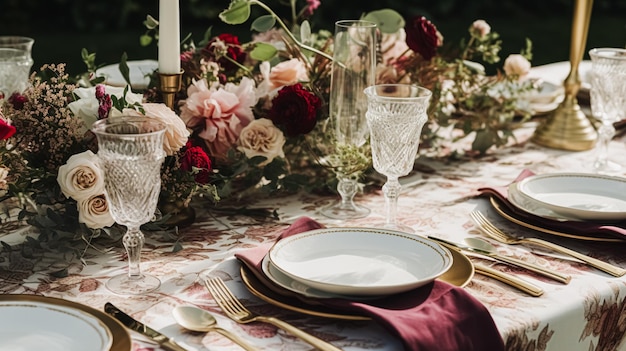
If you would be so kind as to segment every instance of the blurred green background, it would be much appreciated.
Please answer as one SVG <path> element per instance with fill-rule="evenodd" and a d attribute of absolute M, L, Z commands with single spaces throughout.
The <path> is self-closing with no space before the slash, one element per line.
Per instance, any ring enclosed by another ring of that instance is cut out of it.
<path fill-rule="evenodd" d="M 36 69 L 44 63 L 67 63 L 69 73 L 79 74 L 86 68 L 81 60 L 80 52 L 83 47 L 97 54 L 97 64 L 118 63 L 122 53 L 126 52 L 130 60 L 157 59 L 157 46 L 140 47 L 139 38 L 146 30 L 142 23 L 148 14 L 158 18 L 158 0 L 132 0 L 2 0 L 0 7 L 0 35 L 23 35 L 35 38 L 33 53 Z M 455 44 L 467 34 L 467 28 L 475 19 L 485 19 L 491 26 L 493 31 L 500 33 L 504 43 L 501 53 L 502 60 L 510 53 L 517 53 L 523 48 L 526 36 L 533 41 L 533 65 L 537 65 L 569 59 L 570 35 L 575 0 L 438 0 L 390 0 L 374 1 L 352 0 L 321 0 L 321 4 L 311 20 L 313 29 L 332 29 L 335 20 L 358 18 L 362 13 L 383 8 L 394 8 L 407 19 L 417 15 L 424 15 L 432 21 L 443 35 L 445 44 Z M 211 27 L 214 35 L 224 32 L 238 34 L 245 40 L 250 37 L 250 22 L 236 26 L 224 25 L 217 17 L 218 13 L 228 7 L 229 0 L 180 0 L 181 16 L 181 37 L 191 34 L 195 41 L 200 41 L 207 28 Z M 626 0 L 595 0 L 586 48 L 605 46 L 624 47 L 626 43 Z M 289 7 L 285 5 L 286 0 L 268 0 L 264 2 L 284 16 L 289 17 Z M 299 6 L 304 6 L 306 0 L 297 0 Z M 255 6 L 256 13 L 260 13 L 259 8 Z"/>

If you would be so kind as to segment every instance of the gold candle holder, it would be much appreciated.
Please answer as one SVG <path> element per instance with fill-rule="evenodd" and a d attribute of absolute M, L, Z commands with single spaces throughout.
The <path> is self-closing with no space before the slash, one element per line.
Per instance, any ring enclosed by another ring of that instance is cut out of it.
<path fill-rule="evenodd" d="M 543 123 L 539 124 L 531 140 L 540 145 L 552 148 L 574 151 L 580 151 L 592 149 L 595 145 L 597 138 L 597 132 L 588 117 L 584 114 L 579 105 L 576 96 L 581 86 L 581 82 L 579 74 L 579 66 L 584 54 L 592 8 L 593 0 L 576 0 L 574 12 L 571 36 L 570 59 L 571 70 L 564 82 L 565 96 L 561 104 L 551 113 L 547 116 Z"/>
<path fill-rule="evenodd" d="M 159 73 L 160 86 L 160 90 L 164 102 L 170 109 L 174 110 L 174 106 L 175 96 L 181 89 L 182 85 L 182 79 L 183 69 L 179 74 L 171 74 Z"/>

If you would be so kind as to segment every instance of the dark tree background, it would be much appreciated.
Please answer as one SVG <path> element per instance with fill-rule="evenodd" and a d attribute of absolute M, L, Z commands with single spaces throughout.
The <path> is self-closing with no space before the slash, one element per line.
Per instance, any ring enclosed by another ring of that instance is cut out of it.
<path fill-rule="evenodd" d="M 139 38 L 146 30 L 142 23 L 148 14 L 158 18 L 158 1 L 154 0 L 47 0 L 0 0 L 0 35 L 26 35 L 36 39 L 33 51 L 36 68 L 45 63 L 67 63 L 69 72 L 75 74 L 82 72 L 85 67 L 81 61 L 80 52 L 83 47 L 96 54 L 98 64 L 117 63 L 125 51 L 130 60 L 151 58 L 156 60 L 157 52 L 156 46 L 143 47 L 139 46 Z M 570 37 L 574 0 L 427 0 L 392 0 L 374 1 L 352 0 L 321 0 L 321 4 L 310 22 L 314 29 L 332 29 L 335 20 L 357 18 L 363 13 L 383 8 L 394 8 L 407 19 L 417 15 L 424 15 L 432 21 L 443 35 L 445 43 L 455 44 L 467 34 L 467 28 L 475 19 L 484 19 L 500 34 L 504 42 L 501 58 L 523 49 L 526 36 L 533 41 L 534 65 L 569 59 Z M 210 26 L 213 34 L 228 32 L 239 34 L 243 41 L 250 36 L 249 28 L 250 22 L 237 26 L 224 25 L 217 17 L 218 13 L 228 6 L 230 0 L 180 0 L 181 12 L 181 36 L 190 34 L 197 42 Z M 613 46 L 622 47 L 626 46 L 626 0 L 596 0 L 594 3 L 587 47 Z M 280 14 L 289 15 L 289 8 L 284 5 L 285 0 L 266 0 L 267 4 Z M 305 0 L 298 0 L 299 4 L 304 4 Z"/>

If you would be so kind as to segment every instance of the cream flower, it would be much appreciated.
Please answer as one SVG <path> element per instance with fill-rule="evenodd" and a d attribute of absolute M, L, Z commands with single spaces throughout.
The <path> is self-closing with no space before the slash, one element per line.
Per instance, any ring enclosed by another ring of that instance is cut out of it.
<path fill-rule="evenodd" d="M 260 164 L 262 166 L 268 164 L 276 157 L 284 157 L 283 147 L 285 143 L 285 138 L 281 130 L 276 127 L 271 120 L 263 118 L 253 121 L 241 131 L 238 142 L 238 150 L 243 151 L 248 158 L 258 156 L 263 156 L 268 159 Z"/>
<path fill-rule="evenodd" d="M 98 119 L 98 113 L 99 103 L 96 97 L 96 87 L 91 87 L 87 88 L 77 88 L 73 90 L 73 94 L 79 98 L 67 105 L 74 115 L 82 119 L 86 128 L 90 128 L 93 123 Z M 111 86 L 105 86 L 105 92 L 111 96 L 115 96 L 120 100 L 124 95 L 124 88 Z M 125 97 L 127 102 L 130 104 L 141 103 L 143 98 L 143 94 L 136 94 L 128 91 Z"/>
<path fill-rule="evenodd" d="M 518 80 L 522 80 L 529 74 L 531 67 L 530 62 L 523 56 L 519 54 L 510 54 L 506 59 L 504 63 L 504 70 L 507 75 L 512 76 L 517 76 Z"/>
<path fill-rule="evenodd" d="M 60 167 L 57 176 L 57 181 L 60 186 L 61 190 L 65 196 L 78 201 L 82 200 L 103 192 L 104 186 L 104 176 L 99 164 L 99 158 L 92 151 L 85 151 L 85 152 L 71 156 L 68 160 L 66 164 Z"/>
<path fill-rule="evenodd" d="M 474 34 L 477 38 L 482 38 L 489 34 L 491 30 L 490 26 L 486 21 L 482 20 L 477 20 L 472 23 L 472 25 L 470 29 L 470 33 Z"/>
<path fill-rule="evenodd" d="M 190 134 L 183 121 L 177 114 L 164 104 L 160 103 L 145 103 L 142 105 L 145 112 L 145 116 L 151 118 L 155 119 L 163 123 L 166 127 L 164 138 L 163 148 L 167 155 L 172 155 L 181 149 L 186 143 Z M 132 109 L 124 109 L 123 114 L 129 116 L 143 116 L 139 111 Z M 108 117 L 112 119 L 116 117 Z"/>
<path fill-rule="evenodd" d="M 79 213 L 78 221 L 85 224 L 88 227 L 94 229 L 102 228 L 112 226 L 115 222 L 109 211 L 108 204 L 104 194 L 99 194 L 77 202 Z"/>
<path fill-rule="evenodd" d="M 9 173 L 9 169 L 5 167 L 0 166 L 0 197 L 5 196 L 8 190 L 8 185 L 7 178 Z"/>
<path fill-rule="evenodd" d="M 285 137 L 282 131 L 276 127 L 272 121 L 266 118 L 261 118 L 254 121 L 242 130 L 238 142 L 239 146 L 237 149 L 246 154 L 246 157 L 251 158 L 255 156 L 264 156 L 268 160 L 261 162 L 261 166 L 268 164 L 276 157 L 286 157 L 282 147 L 285 145 Z"/>

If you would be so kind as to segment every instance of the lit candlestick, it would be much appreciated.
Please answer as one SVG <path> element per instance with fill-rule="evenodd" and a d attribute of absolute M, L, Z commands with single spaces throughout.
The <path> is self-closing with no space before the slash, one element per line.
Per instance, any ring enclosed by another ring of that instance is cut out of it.
<path fill-rule="evenodd" d="M 180 35 L 179 12 L 179 0 L 159 0 L 159 30 L 158 53 L 159 73 L 164 74 L 176 74 L 180 73 Z"/>

